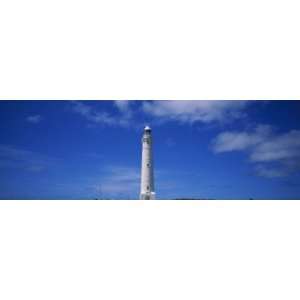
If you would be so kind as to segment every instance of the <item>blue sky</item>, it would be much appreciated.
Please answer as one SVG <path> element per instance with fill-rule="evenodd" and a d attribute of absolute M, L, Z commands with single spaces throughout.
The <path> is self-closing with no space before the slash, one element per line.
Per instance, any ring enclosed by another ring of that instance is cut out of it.
<path fill-rule="evenodd" d="M 154 170 L 157 198 L 240 199 L 300 199 L 300 101 L 0 101 L 0 199 L 117 199 L 128 198 L 137 199 L 139 195 L 141 148 L 141 138 L 143 127 L 147 124 L 153 128 L 154 150 Z"/>

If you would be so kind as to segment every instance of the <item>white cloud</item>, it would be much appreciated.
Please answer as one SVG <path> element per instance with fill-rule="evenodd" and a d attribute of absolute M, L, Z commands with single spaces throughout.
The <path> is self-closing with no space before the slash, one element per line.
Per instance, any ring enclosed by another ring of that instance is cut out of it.
<path fill-rule="evenodd" d="M 204 123 L 208 123 L 216 121 L 219 122 L 227 122 L 246 116 L 244 111 L 251 101 L 208 101 L 200 100 L 198 101 L 160 101 L 144 102 L 143 105 L 142 110 L 146 113 L 163 120 L 176 120 L 182 122 L 191 123 L 199 121 Z"/>
<path fill-rule="evenodd" d="M 264 177 L 269 178 L 283 177 L 289 175 L 290 172 L 289 172 L 283 168 L 282 167 L 278 168 L 268 166 L 260 165 L 259 165 L 255 167 L 255 168 L 257 175 Z"/>
<path fill-rule="evenodd" d="M 246 116 L 245 108 L 254 101 L 175 101 L 171 100 L 169 101 L 140 101 L 139 104 L 141 107 L 140 109 L 146 116 L 154 118 L 160 121 L 175 120 L 184 123 L 202 122 L 207 123 L 216 122 L 227 123 Z M 125 127 L 130 125 L 134 125 L 134 111 L 132 105 L 134 101 L 121 100 L 113 102 L 118 111 L 115 115 L 104 110 L 97 110 L 92 105 L 79 101 L 72 101 L 72 111 L 78 113 L 92 123 L 94 123 Z"/>
<path fill-rule="evenodd" d="M 113 126 L 121 126 L 126 127 L 130 125 L 130 121 L 132 114 L 130 107 L 129 101 L 121 100 L 123 101 L 115 101 L 115 104 L 121 114 L 113 116 L 113 115 L 105 111 L 101 111 L 97 110 L 92 106 L 83 102 L 79 101 L 71 101 L 71 110 L 76 113 L 77 113 L 85 118 L 90 122 L 99 124 L 103 124 Z"/>
<path fill-rule="evenodd" d="M 88 121 L 96 123 L 100 123 L 110 125 L 115 125 L 117 122 L 117 120 L 104 111 L 104 112 L 95 111 L 93 107 L 89 105 L 79 101 L 73 101 L 71 102 L 72 108 L 71 106 L 72 111 L 79 114 L 87 119 Z"/>
<path fill-rule="evenodd" d="M 292 130 L 289 132 L 278 136 L 274 136 L 269 139 L 265 140 L 257 146 L 255 150 L 251 155 L 251 161 L 264 162 L 269 161 L 291 159 L 300 157 L 300 130 Z"/>
<path fill-rule="evenodd" d="M 226 152 L 231 151 L 244 150 L 259 144 L 266 140 L 270 136 L 272 131 L 270 126 L 265 125 L 261 125 L 256 128 L 254 132 L 240 132 L 236 131 L 232 132 L 224 132 L 220 134 L 216 138 L 213 143 L 213 149 L 215 153 Z"/>
<path fill-rule="evenodd" d="M 42 116 L 40 115 L 32 115 L 30 116 L 29 116 L 25 119 L 29 122 L 35 124 L 39 123 L 42 119 Z"/>
<path fill-rule="evenodd" d="M 131 107 L 132 102 L 127 100 L 116 100 L 118 101 L 114 101 L 115 105 L 123 115 L 126 118 L 131 118 L 133 113 Z"/>
<path fill-rule="evenodd" d="M 212 144 L 213 151 L 217 153 L 235 151 L 247 151 L 250 161 L 256 164 L 255 168 L 258 175 L 266 177 L 281 177 L 286 176 L 296 171 L 300 170 L 300 130 L 292 130 L 283 134 L 276 134 L 270 126 L 261 125 L 256 127 L 254 131 L 250 132 L 224 132 L 218 135 Z"/>

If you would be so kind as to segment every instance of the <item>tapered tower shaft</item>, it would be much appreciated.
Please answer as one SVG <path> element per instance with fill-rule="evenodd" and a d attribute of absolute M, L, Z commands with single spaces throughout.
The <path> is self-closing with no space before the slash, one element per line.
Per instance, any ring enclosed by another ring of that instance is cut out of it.
<path fill-rule="evenodd" d="M 155 199 L 154 183 L 153 164 L 152 141 L 152 135 L 151 128 L 147 125 L 144 129 L 142 140 L 142 155 L 141 178 L 141 184 L 140 199 L 149 200 Z"/>

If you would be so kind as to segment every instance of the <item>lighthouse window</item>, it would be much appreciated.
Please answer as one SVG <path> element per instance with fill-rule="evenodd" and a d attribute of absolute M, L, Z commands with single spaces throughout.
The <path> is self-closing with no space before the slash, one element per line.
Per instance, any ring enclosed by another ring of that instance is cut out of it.
<path fill-rule="evenodd" d="M 150 167 L 150 165 L 151 164 L 147 163 L 147 167 Z"/>
<path fill-rule="evenodd" d="M 147 186 L 147 190 L 149 190 L 149 186 Z"/>

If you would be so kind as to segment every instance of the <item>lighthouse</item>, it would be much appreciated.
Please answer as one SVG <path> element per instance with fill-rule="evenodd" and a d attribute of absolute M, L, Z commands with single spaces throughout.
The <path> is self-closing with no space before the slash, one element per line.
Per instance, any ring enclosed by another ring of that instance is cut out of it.
<path fill-rule="evenodd" d="M 154 183 L 153 164 L 152 143 L 152 132 L 150 127 L 146 126 L 143 133 L 142 140 L 142 155 L 141 178 L 141 184 L 140 199 L 145 200 L 154 200 L 155 198 Z"/>

